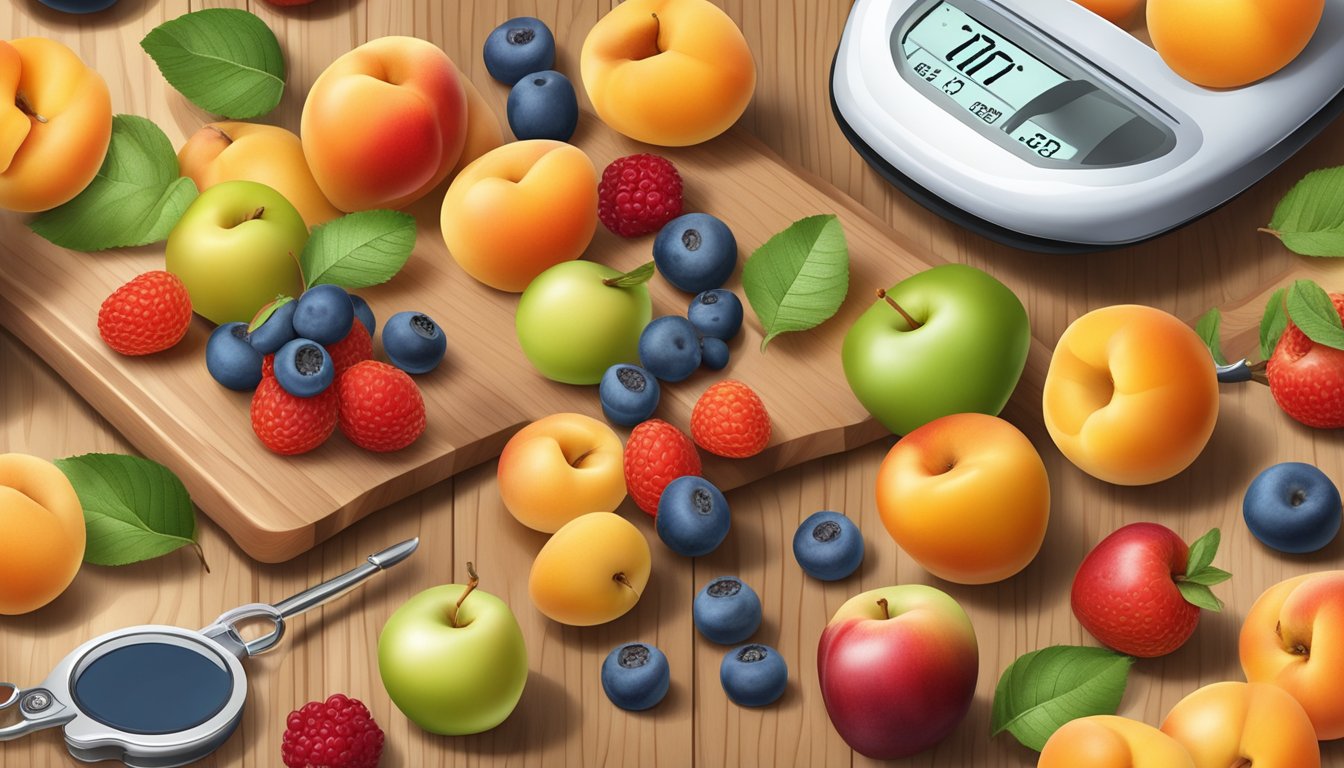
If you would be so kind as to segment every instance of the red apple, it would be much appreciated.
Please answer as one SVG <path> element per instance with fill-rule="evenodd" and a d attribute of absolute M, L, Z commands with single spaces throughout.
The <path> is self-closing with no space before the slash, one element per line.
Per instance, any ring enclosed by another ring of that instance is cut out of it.
<path fill-rule="evenodd" d="M 1267 380 L 1274 398 L 1283 411 L 1302 424 L 1317 428 L 1344 428 L 1344 402 L 1336 395 L 1344 385 L 1344 351 L 1314 342 L 1290 319 L 1266 365 Z M 1344 319 L 1344 293 L 1331 293 L 1330 297 L 1337 314 Z"/>
<path fill-rule="evenodd" d="M 895 759 L 925 751 L 946 737 L 964 719 L 973 697 L 978 673 L 978 648 L 973 626 L 961 606 L 946 593 L 923 584 L 887 587 L 858 594 L 841 606 L 822 633 L 818 649 L 818 675 L 826 709 L 834 727 L 851 748 L 873 759 Z"/>
<path fill-rule="evenodd" d="M 1201 607 L 1218 612 L 1222 606 L 1209 587 L 1230 577 L 1225 571 L 1209 566 L 1218 547 L 1219 533 L 1215 528 L 1190 547 L 1173 531 L 1156 523 L 1136 523 L 1118 529 L 1100 542 L 1084 559 L 1075 576 L 1071 596 L 1072 611 L 1084 628 L 1103 644 L 1119 652 L 1139 657 L 1154 657 L 1168 654 L 1185 644 L 1198 625 Z"/>

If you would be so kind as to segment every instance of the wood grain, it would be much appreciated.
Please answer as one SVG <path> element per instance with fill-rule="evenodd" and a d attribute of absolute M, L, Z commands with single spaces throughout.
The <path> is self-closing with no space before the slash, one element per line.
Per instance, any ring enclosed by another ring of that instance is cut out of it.
<path fill-rule="evenodd" d="M 275 767 L 284 714 L 303 703 L 340 690 L 364 699 L 389 734 L 388 766 L 839 766 L 871 763 L 847 749 L 827 721 L 815 677 L 815 643 L 832 612 L 853 593 L 894 583 L 931 583 L 951 593 L 971 614 L 981 648 L 980 680 L 970 718 L 939 748 L 894 766 L 1018 768 L 1034 765 L 1035 755 L 1006 737 L 988 738 L 988 709 L 997 675 L 1019 654 L 1055 643 L 1093 643 L 1069 610 L 1068 591 L 1074 570 L 1091 546 L 1121 524 L 1153 519 L 1191 538 L 1217 524 L 1225 534 L 1217 564 L 1236 575 L 1215 591 L 1228 602 L 1224 614 L 1206 617 L 1190 644 L 1170 656 L 1136 664 L 1121 712 L 1157 725 L 1176 701 L 1203 684 L 1241 677 L 1235 647 L 1241 620 L 1262 589 L 1293 574 L 1344 567 L 1344 539 L 1306 558 L 1272 554 L 1250 536 L 1239 516 L 1244 486 L 1257 471 L 1278 461 L 1308 460 L 1344 483 L 1344 441 L 1338 432 L 1309 431 L 1281 415 L 1263 386 L 1224 387 L 1219 425 L 1205 455 L 1181 476 L 1148 488 L 1116 488 L 1084 476 L 1056 452 L 1040 424 L 1039 391 L 1023 386 L 1008 411 L 1041 451 L 1052 479 L 1053 515 L 1042 555 L 1021 575 L 997 585 L 967 588 L 931 579 L 885 535 L 874 508 L 874 476 L 891 438 L 845 454 L 806 463 L 730 493 L 735 527 L 723 549 L 695 562 L 669 556 L 657 541 L 651 591 L 630 615 L 606 627 L 579 630 L 548 623 L 527 603 L 525 573 L 543 540 L 502 513 L 489 462 L 399 503 L 288 563 L 265 566 L 252 561 L 207 520 L 201 538 L 215 572 L 204 575 L 187 552 L 123 569 L 87 567 L 64 597 L 34 615 L 0 619 L 0 678 L 32 683 L 79 642 L 100 632 L 151 620 L 198 627 L 226 608 L 257 600 L 275 600 L 347 567 L 388 542 L 420 534 L 425 546 L 410 562 L 346 600 L 299 619 L 281 650 L 249 667 L 254 688 L 241 729 L 207 766 Z M 837 186 L 918 249 L 987 269 L 1012 286 L 1026 303 L 1037 335 L 1049 347 L 1072 319 L 1092 308 L 1119 302 L 1150 303 L 1191 319 L 1215 304 L 1227 308 L 1228 352 L 1239 356 L 1255 349 L 1253 327 L 1267 293 L 1296 275 L 1308 274 L 1335 290 L 1344 286 L 1339 266 L 1295 257 L 1253 229 L 1268 220 L 1275 202 L 1306 170 L 1344 163 L 1344 126 L 1336 125 L 1281 170 L 1211 217 L 1153 243 L 1085 259 L 1031 255 L 992 245 L 930 215 L 883 184 L 849 148 L 830 118 L 824 75 L 849 6 L 835 0 L 726 0 L 722 5 L 742 25 L 760 64 L 761 84 L 742 126 L 794 166 Z M 467 740 L 425 736 L 394 710 L 381 690 L 371 653 L 381 624 L 407 597 L 431 585 L 461 580 L 466 559 L 480 566 L 486 589 L 509 600 L 524 627 L 532 673 L 519 711 L 497 731 Z M 589 0 L 475 2 L 319 0 L 319 6 L 285 12 L 254 4 L 293 46 L 326 50 L 390 31 L 435 34 L 453 42 L 476 82 L 486 82 L 473 48 L 504 15 L 535 14 L 552 23 L 562 42 L 561 67 L 573 72 L 577 34 L 612 3 Z M 0 448 L 56 457 L 91 450 L 130 450 L 132 446 L 33 354 L 0 331 Z M 758 639 L 777 645 L 789 663 L 792 681 L 782 702 L 764 710 L 743 710 L 726 702 L 716 676 L 723 649 L 696 637 L 689 618 L 690 599 L 704 581 L 727 572 L 746 578 L 762 595 L 767 619 Z M 822 507 L 854 515 L 866 535 L 868 556 L 859 576 L 834 585 L 806 580 L 793 562 L 788 539 L 800 519 Z M 656 642 L 673 660 L 673 692 L 659 709 L 633 716 L 610 707 L 601 691 L 596 670 L 611 645 L 635 638 Z M 19 34 L 36 20 L 61 30 L 113 72 L 121 68 L 99 35 L 25 0 L 0 12 L 0 36 Z M 0 745 L 0 768 L 70 765 L 57 734 Z M 187 4 L 121 0 L 137 14 L 175 15 Z M 1324 766 L 1344 765 L 1344 741 L 1324 744 Z M 653 539 L 647 519 L 628 502 L 621 510 Z M 1048 359 L 1038 347 L 1029 363 L 1037 382 Z M 280 110 L 282 121 L 298 116 L 292 93 Z M 148 83 L 132 92 L 144 104 Z M 485 89 L 498 108 L 502 91 Z"/>

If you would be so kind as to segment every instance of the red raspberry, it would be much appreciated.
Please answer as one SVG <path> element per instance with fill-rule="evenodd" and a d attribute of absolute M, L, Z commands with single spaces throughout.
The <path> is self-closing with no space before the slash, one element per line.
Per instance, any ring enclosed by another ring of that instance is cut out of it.
<path fill-rule="evenodd" d="M 700 458 L 695 446 L 687 436 L 668 422 L 658 419 L 650 419 L 639 424 L 632 431 L 624 449 L 624 472 L 628 492 L 640 508 L 650 515 L 656 516 L 660 497 L 667 485 L 677 478 L 688 475 L 700 475 L 702 468 Z"/>
<path fill-rule="evenodd" d="M 97 325 L 100 336 L 110 348 L 122 354 L 135 356 L 155 353 L 172 347 L 184 337 L 190 325 L 192 310 L 189 294 L 178 277 L 166 271 L 159 270 L 141 274 L 117 289 L 102 303 L 98 316 Z"/>
<path fill-rule="evenodd" d="M 342 431 L 353 443 L 367 450 L 378 452 L 387 452 L 399 450 L 413 443 L 426 429 L 425 405 L 418 386 L 406 372 L 385 363 L 370 360 L 357 363 L 338 378 L 336 388 L 339 398 L 339 424 Z"/>
<path fill-rule="evenodd" d="M 384 733 L 374 720 L 366 706 L 358 700 L 335 693 L 324 702 L 310 702 L 288 716 L 281 749 L 283 763 L 290 768 L 374 768 L 378 765 L 384 745 Z"/>
<path fill-rule="evenodd" d="M 770 419 L 762 401 L 750 387 L 740 381 L 727 379 L 710 386 L 696 402 L 691 415 L 691 431 L 697 445 L 716 455 L 729 458 L 747 458 L 760 453 L 769 442 L 771 434 Z"/>
<path fill-rule="evenodd" d="M 599 216 L 604 225 L 615 234 L 629 238 L 655 232 L 682 213 L 682 180 L 674 165 L 665 158 L 650 154 L 638 154 L 618 158 L 605 168 L 599 186 Z"/>
<path fill-rule="evenodd" d="M 293 455 L 305 453 L 319 447 L 334 432 L 339 412 L 339 403 L 333 387 L 311 398 L 298 398 L 286 392 L 273 376 L 263 377 L 254 394 L 251 405 L 252 430 L 268 449 L 282 455 Z"/>
<path fill-rule="evenodd" d="M 274 354 L 268 354 L 263 357 L 262 372 L 263 378 L 274 378 Z"/>
<path fill-rule="evenodd" d="M 1344 351 L 1314 342 L 1290 320 L 1266 366 L 1266 374 L 1273 397 L 1284 412 L 1304 425 L 1317 428 L 1344 428 Z M 1344 293 L 1331 293 L 1331 298 L 1337 313 L 1344 319 Z"/>
<path fill-rule="evenodd" d="M 361 322 L 356 321 L 347 335 L 341 341 L 325 346 L 333 362 L 335 375 L 339 377 L 342 373 L 359 362 L 372 359 L 373 353 L 371 336 Z M 266 375 L 267 367 L 263 360 L 263 375 Z"/>

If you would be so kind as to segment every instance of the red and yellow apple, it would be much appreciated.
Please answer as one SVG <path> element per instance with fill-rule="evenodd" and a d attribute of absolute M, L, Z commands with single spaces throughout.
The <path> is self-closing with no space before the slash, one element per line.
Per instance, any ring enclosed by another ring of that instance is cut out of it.
<path fill-rule="evenodd" d="M 476 280 L 501 291 L 522 292 L 535 277 L 556 264 L 576 259 L 585 252 L 597 228 L 597 173 L 586 153 L 570 144 L 545 139 L 508 143 L 487 153 L 463 169 L 449 187 L 442 206 L 441 229 L 448 250 L 460 266 Z"/>
<path fill-rule="evenodd" d="M 1265 768 L 1319 768 L 1321 764 L 1320 749 L 1310 718 L 1292 696 L 1277 686 L 1261 683 L 1222 682 L 1205 686 L 1188 695 L 1174 706 L 1161 727 L 1162 731 L 1179 741 L 1191 756 L 1197 768 L 1227 768 L 1234 766 Z"/>
<path fill-rule="evenodd" d="M 542 532 L 553 533 L 572 520 L 589 512 L 614 512 L 627 495 L 623 467 L 623 446 L 617 434 L 604 422 L 577 413 L 557 413 L 533 422 L 514 435 L 505 446 L 499 460 L 497 474 L 499 491 L 506 508 L 523 525 Z"/>
<path fill-rule="evenodd" d="M 26 212 L 44 211 L 70 201 L 88 186 L 101 167 L 111 141 L 112 113 L 109 91 L 102 77 L 86 65 L 73 50 L 54 40 L 32 37 L 0 42 L 0 208 Z"/>
<path fill-rule="evenodd" d="M 206 125 L 195 132 L 177 154 L 182 175 L 192 179 L 201 192 L 223 181 L 246 180 L 265 184 L 283 195 L 298 211 L 309 228 L 339 217 L 341 213 L 323 195 L 308 167 L 299 137 L 288 130 L 274 126 L 241 122 L 220 122 Z"/>
<path fill-rule="evenodd" d="M 934 576 L 962 584 L 984 584 L 1006 579 L 1026 567 L 1038 553 L 1046 533 L 1050 507 L 1050 488 L 1045 466 L 1031 442 L 1016 428 L 1000 418 L 977 413 L 941 417 L 909 433 L 892 447 L 879 469 L 876 486 L 877 507 L 886 529 L 901 547 Z"/>
<path fill-rule="evenodd" d="M 818 674 L 823 700 L 833 726 L 850 747 L 869 758 L 888 760 L 913 755 L 932 747 L 947 736 L 964 718 L 973 698 L 978 672 L 978 649 L 974 628 L 962 607 L 945 592 L 923 585 L 904 585 L 872 590 L 851 598 L 838 609 L 822 633 L 818 648 Z"/>
<path fill-rule="evenodd" d="M 590 626 L 609 622 L 625 614 L 635 606 L 647 584 L 651 569 L 651 552 L 645 536 L 628 520 L 613 512 L 593 512 L 581 516 L 565 524 L 550 538 L 537 555 L 529 576 L 529 596 L 539 611 L 553 620 L 567 625 Z"/>
<path fill-rule="evenodd" d="M 1067 328 L 1056 347 L 1044 382 L 1043 404 L 1045 424 L 1054 442 L 1070 461 L 1090 475 L 1117 485 L 1144 485 L 1168 479 L 1183 471 L 1199 456 L 1213 432 L 1218 412 L 1218 385 L 1212 357 L 1196 333 L 1178 319 L 1156 308 L 1121 304 L 1096 310 L 1077 319 Z"/>
<path fill-rule="evenodd" d="M 685 146 L 704 142 L 724 132 L 742 115 L 752 98 L 756 80 L 755 63 L 743 33 L 728 15 L 708 0 L 626 0 L 597 22 L 586 38 L 579 58 L 583 84 L 598 116 L 613 129 L 638 141 L 665 146 Z"/>
<path fill-rule="evenodd" d="M 1280 686 L 1298 700 L 1312 721 L 1318 740 L 1344 738 L 1344 644 L 1344 571 L 1336 570 L 1307 574 L 1286 580 L 1269 588 L 1255 601 L 1243 622 L 1239 644 L 1240 661 L 1248 681 L 1270 683 Z"/>
<path fill-rule="evenodd" d="M 457 68 L 444 51 L 432 43 L 412 37 L 393 36 L 374 39 L 337 58 L 313 83 L 302 112 L 300 134 L 306 159 L 319 188 L 336 207 L 345 211 L 403 207 L 417 200 L 445 179 L 460 159 L 467 135 L 467 96 Z"/>
<path fill-rule="evenodd" d="M 1178 741 L 1151 725 L 1130 719 L 1111 715 L 1096 715 L 1069 721 L 1055 731 L 1042 749 L 1036 768 L 1176 768 L 1197 768 L 1188 752 Z"/>

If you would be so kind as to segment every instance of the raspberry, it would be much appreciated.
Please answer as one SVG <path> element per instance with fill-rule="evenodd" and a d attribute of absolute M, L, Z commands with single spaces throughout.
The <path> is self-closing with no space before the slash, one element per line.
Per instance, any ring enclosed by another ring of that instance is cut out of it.
<path fill-rule="evenodd" d="M 691 415 L 691 431 L 697 445 L 716 455 L 729 458 L 746 458 L 760 453 L 769 442 L 771 431 L 769 416 L 759 396 L 747 385 L 739 381 L 728 379 L 710 386 L 696 402 Z"/>
<path fill-rule="evenodd" d="M 338 378 L 336 389 L 339 397 L 339 424 L 342 431 L 353 443 L 367 450 L 378 452 L 387 452 L 399 450 L 411 444 L 424 432 L 426 425 L 425 405 L 418 386 L 407 373 L 391 365 L 371 360 L 356 364 Z"/>
<path fill-rule="evenodd" d="M 274 378 L 274 353 L 263 356 L 262 373 L 263 378 Z"/>
<path fill-rule="evenodd" d="M 628 491 L 640 509 L 652 516 L 656 516 L 660 497 L 667 485 L 681 476 L 701 474 L 701 461 L 695 446 L 687 436 L 668 422 L 658 419 L 651 419 L 641 423 L 632 430 L 624 451 L 624 472 Z"/>
<path fill-rule="evenodd" d="M 283 763 L 290 768 L 374 768 L 378 765 L 384 745 L 384 733 L 374 720 L 366 706 L 358 700 L 335 693 L 323 702 L 309 702 L 300 709 L 289 714 L 281 748 Z"/>
<path fill-rule="evenodd" d="M 355 323 L 348 334 L 341 341 L 325 346 L 333 362 L 335 373 L 338 377 L 344 372 L 357 363 L 367 360 L 371 360 L 373 356 L 372 339 L 362 323 Z M 263 360 L 263 376 L 267 371 L 267 366 Z"/>
<path fill-rule="evenodd" d="M 313 397 L 301 398 L 291 395 L 283 389 L 273 375 L 262 379 L 254 394 L 251 405 L 252 430 L 268 449 L 282 455 L 293 455 L 305 453 L 318 447 L 330 436 L 336 427 L 340 404 L 332 387 Z"/>
<path fill-rule="evenodd" d="M 141 274 L 114 291 L 100 306 L 97 323 L 99 334 L 106 344 L 118 353 L 135 356 L 155 353 L 172 347 L 184 337 L 190 325 L 192 310 L 190 298 L 185 287 L 178 277 L 168 272 L 160 270 Z"/>
<path fill-rule="evenodd" d="M 1273 397 L 1284 412 L 1304 425 L 1317 428 L 1344 428 L 1344 351 L 1313 342 L 1290 318 L 1287 326 L 1266 366 L 1266 374 Z M 1331 298 L 1337 313 L 1344 319 L 1344 293 L 1331 293 Z"/>
<path fill-rule="evenodd" d="M 615 234 L 629 238 L 655 232 L 682 213 L 682 179 L 673 164 L 665 158 L 650 154 L 638 154 L 618 158 L 605 168 L 599 186 L 599 216 L 604 225 Z"/>

